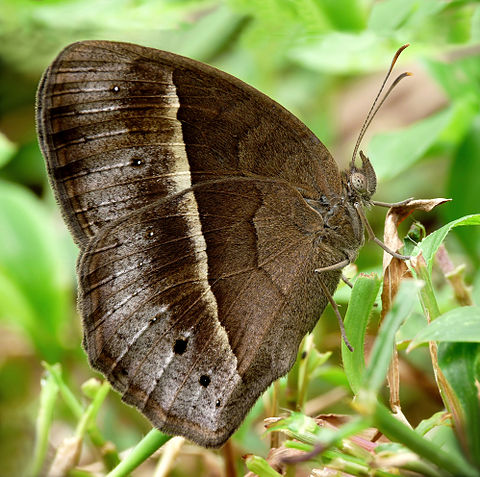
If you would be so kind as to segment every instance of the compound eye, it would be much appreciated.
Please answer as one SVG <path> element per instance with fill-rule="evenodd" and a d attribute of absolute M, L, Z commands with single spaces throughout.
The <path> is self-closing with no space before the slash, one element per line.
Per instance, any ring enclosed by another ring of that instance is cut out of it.
<path fill-rule="evenodd" d="M 366 178 L 363 173 L 356 172 L 351 175 L 351 182 L 354 188 L 358 191 L 362 193 L 367 191 L 367 183 Z"/>

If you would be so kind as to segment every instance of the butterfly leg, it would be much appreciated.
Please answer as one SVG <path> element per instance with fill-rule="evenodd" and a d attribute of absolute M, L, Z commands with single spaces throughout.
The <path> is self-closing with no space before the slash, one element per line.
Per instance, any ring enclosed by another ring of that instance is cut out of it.
<path fill-rule="evenodd" d="M 374 241 L 378 245 L 382 248 L 388 253 L 394 257 L 403 260 L 408 260 L 412 257 L 399 254 L 391 249 L 389 247 L 376 237 L 364 213 L 362 206 L 356 202 L 355 207 L 365 227 L 370 240 Z"/>
<path fill-rule="evenodd" d="M 350 260 L 346 259 L 342 261 L 329 266 L 324 267 L 316 269 L 315 268 L 315 272 L 321 272 L 337 270 L 343 268 L 348 265 L 349 265 L 350 261 Z M 353 284 L 347 279 L 345 275 L 342 274 L 341 277 L 342 281 L 351 288 L 353 288 Z"/>
<path fill-rule="evenodd" d="M 338 270 L 343 268 L 347 266 L 350 262 L 350 260 L 346 259 L 328 266 L 316 269 L 315 268 L 315 272 L 322 272 Z"/>
<path fill-rule="evenodd" d="M 331 305 L 337 318 L 341 332 L 342 337 L 345 344 L 349 350 L 353 352 L 353 348 L 350 343 L 346 335 L 343 320 L 336 303 L 332 296 L 324 284 L 322 280 L 319 281 L 322 289 Z"/>
<path fill-rule="evenodd" d="M 343 273 L 341 276 L 341 280 L 348 286 L 351 288 L 353 288 L 353 285 Z"/>

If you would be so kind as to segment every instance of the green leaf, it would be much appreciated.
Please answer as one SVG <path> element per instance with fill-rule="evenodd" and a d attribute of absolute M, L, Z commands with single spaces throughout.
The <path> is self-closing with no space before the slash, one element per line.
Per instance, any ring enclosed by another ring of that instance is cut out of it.
<path fill-rule="evenodd" d="M 374 4 L 370 17 L 369 24 L 369 28 L 383 34 L 393 34 L 394 31 L 403 28 L 413 28 L 419 23 L 424 23 L 428 18 L 433 16 L 446 7 L 446 3 L 435 0 L 386 0 Z"/>
<path fill-rule="evenodd" d="M 476 7 L 472 16 L 471 33 L 471 39 L 472 43 L 478 43 L 480 40 L 480 7 Z"/>
<path fill-rule="evenodd" d="M 2 233 L 2 245 L 0 249 L 0 268 L 3 274 L 16 289 L 16 309 L 11 299 L 4 305 L 0 303 L 0 316 L 20 326 L 25 326 L 24 331 L 32 339 L 40 353 L 46 360 L 54 361 L 61 354 L 62 332 L 71 312 L 72 284 L 70 272 L 65 266 L 64 246 L 54 228 L 51 217 L 47 212 L 42 203 L 25 188 L 5 182 L 0 182 L 0 229 Z M 24 305 L 19 309 L 20 296 L 24 297 Z M 20 313 L 17 317 L 14 309 Z M 32 310 L 35 316 L 31 316 Z"/>
<path fill-rule="evenodd" d="M 425 59 L 424 63 L 432 77 L 437 81 L 452 100 L 464 99 L 466 97 L 471 97 L 480 102 L 480 92 L 479 88 L 480 80 L 480 64 L 478 60 L 478 56 L 466 56 L 454 61 L 444 62 L 432 59 Z"/>
<path fill-rule="evenodd" d="M 430 341 L 449 342 L 480 342 L 480 307 L 473 306 L 467 307 L 459 307 L 449 311 L 434 320 L 417 334 L 412 342 L 412 347 L 421 343 Z"/>
<path fill-rule="evenodd" d="M 410 126 L 399 131 L 383 133 L 375 135 L 370 142 L 368 148 L 368 154 L 374 166 L 378 181 L 383 181 L 391 179 L 409 168 L 416 162 L 422 158 L 427 151 L 437 140 L 445 129 L 449 124 L 453 116 L 453 109 L 450 108 L 425 119 L 417 122 Z"/>
<path fill-rule="evenodd" d="M 41 157 L 37 141 L 35 140 L 37 139 L 18 144 L 15 154 L 5 167 L 1 170 L 3 179 L 13 182 L 18 182 L 25 185 L 30 185 L 43 183 L 46 179 L 45 166 Z"/>
<path fill-rule="evenodd" d="M 321 443 L 324 450 L 339 443 L 343 439 L 360 432 L 370 425 L 369 419 L 359 418 L 353 419 L 336 429 L 320 426 L 317 423 L 313 418 L 299 412 L 293 412 L 287 417 L 283 418 L 268 428 L 268 432 L 277 431 L 283 431 L 289 436 L 303 443 L 314 445 L 315 444 Z"/>
<path fill-rule="evenodd" d="M 365 25 L 365 19 L 364 6 L 360 0 L 344 0 L 340 2 L 337 0 L 322 0 L 322 2 L 317 2 L 317 5 L 322 8 L 325 16 L 334 29 L 346 31 L 355 31 L 363 29 Z M 348 15 L 344 15 L 346 11 L 348 11 Z"/>
<path fill-rule="evenodd" d="M 433 429 L 439 426 L 447 426 L 451 427 L 451 423 L 446 417 L 446 411 L 439 411 L 428 418 L 423 420 L 419 423 L 415 429 L 416 432 L 421 435 L 425 435 Z"/>
<path fill-rule="evenodd" d="M 373 393 L 377 393 L 384 382 L 391 359 L 395 341 L 395 335 L 400 326 L 410 314 L 417 300 L 417 293 L 421 285 L 419 282 L 412 280 L 404 280 L 401 284 L 391 309 L 387 314 L 380 329 L 371 353 L 368 366 L 365 370 L 362 387 L 363 388 Z"/>
<path fill-rule="evenodd" d="M 443 422 L 435 426 L 431 429 L 425 434 L 425 438 L 427 439 L 441 448 L 445 451 L 451 454 L 455 453 L 458 455 L 462 455 L 462 450 L 458 438 L 453 430 L 451 420 L 446 418 L 445 413 L 444 414 Z"/>
<path fill-rule="evenodd" d="M 317 371 L 316 376 L 321 377 L 321 379 L 327 383 L 332 386 L 340 386 L 348 389 L 349 385 L 344 369 L 338 366 L 332 366 L 324 365 Z"/>
<path fill-rule="evenodd" d="M 245 17 L 240 16 L 228 7 L 224 5 L 214 9 L 207 15 L 203 15 L 195 22 L 191 24 L 187 28 L 159 31 L 155 38 L 154 42 L 150 41 L 151 46 L 175 52 L 179 54 L 207 62 L 220 53 L 228 46 L 231 36 L 239 33 L 245 23 Z"/>
<path fill-rule="evenodd" d="M 34 341 L 37 337 L 37 332 L 36 328 L 38 325 L 37 316 L 29 301 L 16 281 L 9 277 L 5 271 L 0 266 L 0 320 L 9 321 L 22 328 Z M 35 343 L 40 347 L 42 343 Z"/>
<path fill-rule="evenodd" d="M 330 357 L 332 353 L 330 352 L 320 353 L 315 347 L 313 340 L 313 335 L 311 333 L 305 337 L 304 344 L 300 353 L 300 358 L 298 362 L 298 369 L 297 404 L 296 402 L 297 409 L 302 409 L 305 401 L 309 384 L 311 381 L 321 374 L 322 367 Z"/>
<path fill-rule="evenodd" d="M 371 311 L 381 285 L 381 279 L 375 273 L 371 276 L 360 275 L 357 279 L 352 290 L 350 300 L 344 322 L 346 334 L 354 350 L 352 353 L 342 341 L 342 359 L 345 372 L 351 388 L 355 395 L 359 391 L 363 377 L 365 367 L 364 350 L 365 335 Z"/>
<path fill-rule="evenodd" d="M 426 327 L 428 323 L 424 313 L 417 312 L 413 312 L 410 316 L 404 323 L 399 330 L 396 335 L 396 343 L 399 348 L 405 348 L 411 342 L 418 332 Z"/>
<path fill-rule="evenodd" d="M 480 225 L 480 213 L 475 215 L 471 215 L 459 218 L 449 223 L 427 236 L 419 245 L 416 255 L 418 255 L 421 250 L 429 271 L 431 273 L 434 255 L 442 243 L 449 232 L 455 227 L 471 225 Z"/>
<path fill-rule="evenodd" d="M 48 56 L 51 60 L 53 53 L 70 42 L 82 39 L 92 38 L 125 41 L 133 41 L 144 44 L 153 43 L 167 30 L 172 34 L 184 24 L 195 15 L 204 17 L 215 11 L 210 0 L 182 1 L 141 1 L 134 4 L 112 0 L 105 0 L 99 3 L 88 0 L 53 1 L 41 3 L 29 0 L 9 2 L 4 1 L 0 2 L 0 18 L 2 18 L 2 27 L 5 32 L 20 31 L 23 41 L 18 41 L 19 34 L 3 34 L 4 41 L 0 46 L 0 55 L 24 70 L 42 70 Z M 40 43 L 35 41 L 35 35 L 39 35 L 46 40 Z M 63 23 L 59 29 L 60 18 Z M 27 60 L 33 60 L 33 64 Z"/>
<path fill-rule="evenodd" d="M 391 62 L 392 48 L 385 42 L 381 42 L 373 32 L 365 31 L 358 34 L 335 32 L 322 35 L 318 40 L 312 41 L 305 45 L 294 47 L 289 50 L 289 57 L 306 67 L 318 71 L 326 71 L 330 74 L 334 73 L 341 74 L 377 70 L 380 65 L 387 65 Z M 364 53 L 368 51 L 368 56 Z"/>
<path fill-rule="evenodd" d="M 478 470 L 473 467 L 465 458 L 461 453 L 452 452 L 451 448 L 447 451 L 420 435 L 391 414 L 382 404 L 377 403 L 374 409 L 374 424 L 384 435 L 393 441 L 399 442 L 411 449 L 413 452 L 437 465 L 440 469 L 448 471 L 454 476 L 461 476 L 478 477 Z"/>
<path fill-rule="evenodd" d="M 268 432 L 277 431 L 282 431 L 287 432 L 288 435 L 305 443 L 310 444 L 314 444 L 320 441 L 325 442 L 330 441 L 335 432 L 331 429 L 319 427 L 312 417 L 311 417 L 299 412 L 292 412 L 291 414 L 272 425 L 268 427 Z"/>
<path fill-rule="evenodd" d="M 471 343 L 440 343 L 438 350 L 438 359 L 439 365 L 445 377 L 454 391 L 457 397 L 463 412 L 462 419 L 465 430 L 457 430 L 467 438 L 470 457 L 476 465 L 480 467 L 480 403 L 477 385 L 479 377 L 477 372 L 480 353 L 480 345 Z"/>
<path fill-rule="evenodd" d="M 397 29 L 403 25 L 411 14 L 418 0 L 385 0 L 385 1 L 374 4 L 370 15 L 368 24 L 368 28 L 379 33 L 383 33 L 390 32 Z"/>
<path fill-rule="evenodd" d="M 450 151 L 449 147 L 456 147 L 464 141 L 477 117 L 480 104 L 478 100 L 470 97 L 466 97 L 456 101 L 452 104 L 451 111 L 452 111 L 451 118 L 449 123 L 439 136 L 437 142 L 440 147 L 444 147 L 448 152 Z"/>
<path fill-rule="evenodd" d="M 259 456 L 253 455 L 249 455 L 245 460 L 246 465 L 249 470 L 253 473 L 259 477 L 281 477 L 281 475 L 272 468 L 265 459 Z"/>
<path fill-rule="evenodd" d="M 0 132 L 0 168 L 4 166 L 13 156 L 17 149 L 14 143 L 11 142 L 4 134 Z"/>
<path fill-rule="evenodd" d="M 448 196 L 453 198 L 455 207 L 447 208 L 442 212 L 449 221 L 461 216 L 478 213 L 480 209 L 478 189 L 478 182 L 480 175 L 480 116 L 477 116 L 468 133 L 454 155 L 450 171 L 447 176 L 448 180 L 447 189 Z M 464 248 L 476 267 L 480 267 L 480 229 L 471 230 L 473 229 L 466 230 L 458 229 L 456 233 Z M 477 88 L 480 92 L 480 81 Z"/>
<path fill-rule="evenodd" d="M 433 286 L 431 273 L 429 272 L 428 267 L 423 260 L 419 260 L 414 268 L 411 260 L 411 265 L 409 265 L 412 275 L 423 282 L 423 286 L 420 291 L 420 300 L 425 316 L 428 316 L 431 320 L 435 320 L 441 314 L 436 295 Z"/>

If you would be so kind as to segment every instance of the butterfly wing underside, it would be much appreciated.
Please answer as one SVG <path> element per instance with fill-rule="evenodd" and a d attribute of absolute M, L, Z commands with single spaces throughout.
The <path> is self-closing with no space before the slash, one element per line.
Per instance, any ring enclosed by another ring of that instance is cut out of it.
<path fill-rule="evenodd" d="M 304 333 L 311 330 L 327 302 L 313 269 L 344 259 L 322 243 L 323 220 L 303 199 L 339 194 L 340 182 L 337 166 L 324 146 L 303 124 L 275 102 L 240 81 L 209 66 L 173 54 L 127 44 L 104 42 L 81 42 L 66 48 L 45 73 L 38 94 L 37 122 L 41 147 L 47 161 L 50 178 L 67 222 L 81 250 L 79 265 L 80 307 L 84 323 L 84 341 L 92 366 L 102 371 L 128 402 L 135 405 L 159 428 L 169 433 L 182 434 L 205 446 L 220 446 L 235 430 L 257 398 L 273 380 L 289 371 Z M 322 280 L 333 293 L 339 279 L 339 272 L 322 273 Z"/>

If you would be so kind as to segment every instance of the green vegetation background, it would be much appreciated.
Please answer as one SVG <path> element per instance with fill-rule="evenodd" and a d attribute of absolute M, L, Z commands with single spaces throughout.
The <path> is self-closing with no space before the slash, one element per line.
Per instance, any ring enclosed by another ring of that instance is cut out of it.
<path fill-rule="evenodd" d="M 31 459 L 44 361 L 62 364 L 65 380 L 80 397 L 80 384 L 94 375 L 81 348 L 81 329 L 75 306 L 75 282 L 74 267 L 77 251 L 65 228 L 51 192 L 35 136 L 34 101 L 36 87 L 43 70 L 64 46 L 76 40 L 99 39 L 127 41 L 176 52 L 217 66 L 265 92 L 303 120 L 330 149 L 342 169 L 347 164 L 360 126 L 396 49 L 403 43 L 412 43 L 399 60 L 398 71 L 411 70 L 416 75 L 403 81 L 375 120 L 363 146 L 375 166 L 379 181 L 376 200 L 395 201 L 407 198 L 451 197 L 453 201 L 428 214 L 417 214 L 429 232 L 454 219 L 480 210 L 480 3 L 474 1 L 388 0 L 376 2 L 365 0 L 231 0 L 227 1 L 175 0 L 0 0 L 0 476 L 21 476 Z M 116 394 L 111 392 L 99 415 L 102 431 L 121 450 L 135 444 L 150 427 L 136 411 L 123 405 Z M 432 382 L 431 370 L 421 351 L 406 358 L 418 376 L 402 388 L 404 411 L 414 424 L 443 407 L 438 397 L 418 385 L 419 379 Z M 329 366 L 313 385 L 311 395 L 347 385 L 339 364 L 339 339 L 334 319 L 328 312 L 317 328 L 316 345 L 321 351 L 334 350 Z M 446 244 L 455 265 L 466 264 L 466 282 L 476 285 L 480 260 L 480 228 L 464 227 L 451 234 Z M 61 401 L 55 409 L 53 444 L 57 444 L 75 428 L 75 418 Z M 368 243 L 357 260 L 359 271 L 381 271 L 381 250 Z M 243 452 L 264 453 L 268 444 L 253 430 L 244 430 L 236 439 Z M 440 275 L 433 274 L 443 312 L 453 307 L 452 293 Z M 378 237 L 382 235 L 383 210 L 368 213 Z M 341 303 L 348 302 L 348 290 L 340 289 L 336 298 Z M 339 403 L 327 411 L 346 411 Z M 480 295 L 480 286 L 473 286 L 473 297 Z M 257 406 L 251 420 L 263 413 Z"/>

